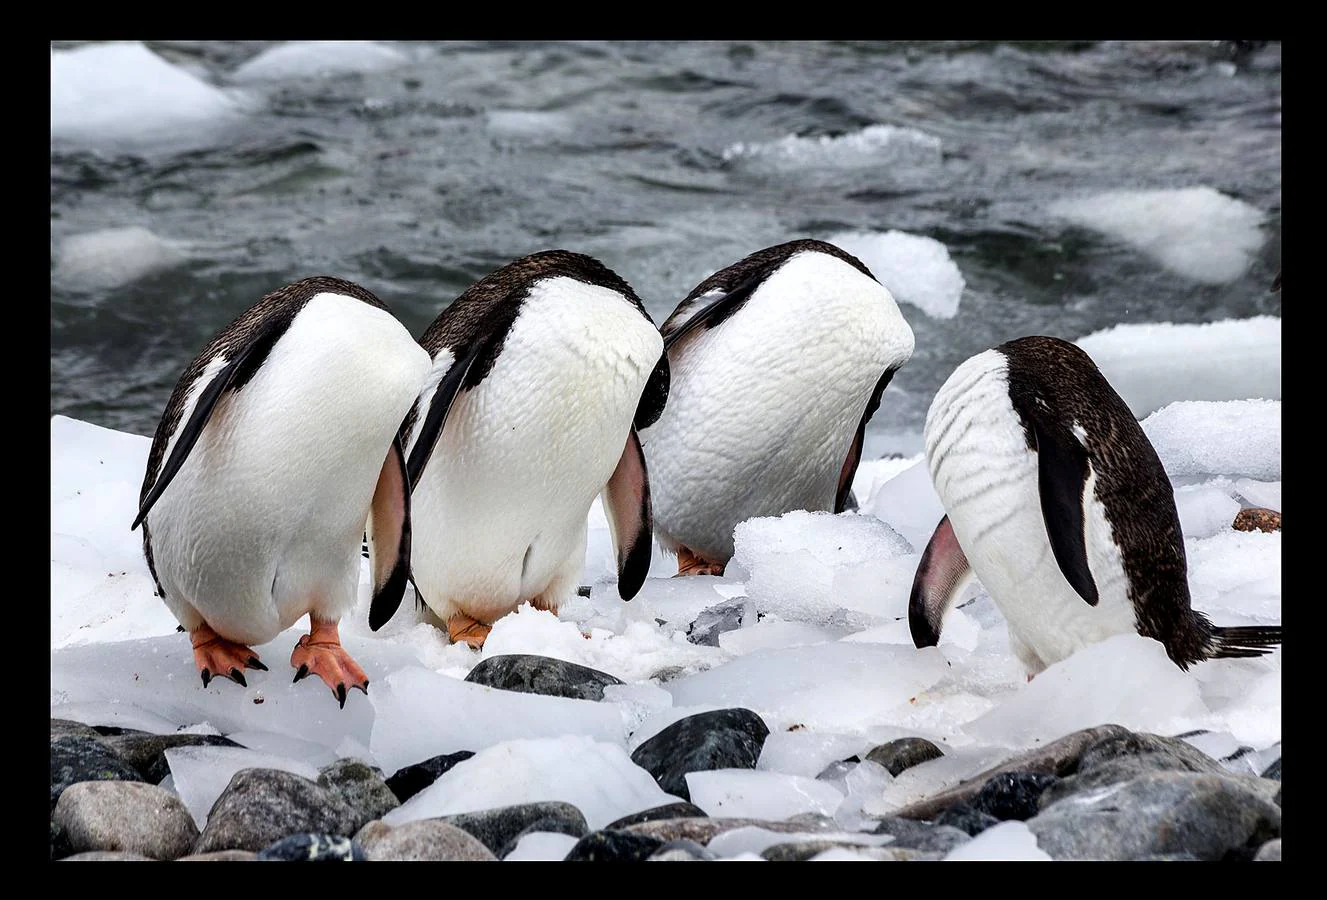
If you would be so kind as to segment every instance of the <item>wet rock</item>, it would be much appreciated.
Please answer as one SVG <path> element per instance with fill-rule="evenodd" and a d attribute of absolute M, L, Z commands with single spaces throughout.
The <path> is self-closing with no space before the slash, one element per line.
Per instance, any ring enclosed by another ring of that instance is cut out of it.
<path fill-rule="evenodd" d="M 602 701 L 604 686 L 624 684 L 623 681 L 610 674 L 559 659 L 527 654 L 511 654 L 491 657 L 478 663 L 466 677 L 465 681 L 505 690 L 596 701 Z"/>
<path fill-rule="evenodd" d="M 1036 835 L 1039 847 L 1056 859 L 1125 860 L 1166 853 L 1187 853 L 1205 860 L 1220 860 L 1232 849 L 1255 846 L 1280 836 L 1281 811 L 1246 779 L 1180 771 L 1155 771 L 1123 783 L 1069 796 L 1051 805 L 1025 824 Z"/>
<path fill-rule="evenodd" d="M 50 719 L 50 737 L 54 739 L 61 736 L 72 735 L 87 737 L 97 739 L 101 735 L 93 727 L 77 721 L 54 718 Z"/>
<path fill-rule="evenodd" d="M 652 774 L 664 791 L 689 801 L 690 797 L 685 778 L 686 773 L 729 768 L 755 768 L 769 730 L 757 714 L 748 709 L 734 708 L 701 713 L 684 718 L 670 725 L 637 747 L 631 755 L 631 760 Z"/>
<path fill-rule="evenodd" d="M 1265 769 L 1261 775 L 1262 778 L 1281 781 L 1281 758 L 1279 757 Z"/>
<path fill-rule="evenodd" d="M 976 809 L 968 803 L 962 802 L 952 805 L 935 817 L 934 824 L 947 826 L 963 832 L 970 836 L 975 836 L 1000 822 L 996 817 L 985 811 Z"/>
<path fill-rule="evenodd" d="M 438 819 L 424 819 L 393 826 L 380 821 L 369 822 L 356 836 L 356 840 L 363 848 L 368 859 L 376 861 L 495 861 L 498 857 L 478 839 L 466 831 Z"/>
<path fill-rule="evenodd" d="M 252 851 L 240 850 L 226 850 L 197 854 L 193 854 L 181 857 L 175 861 L 251 861 L 257 859 L 257 854 Z"/>
<path fill-rule="evenodd" d="M 1013 820 L 1024 821 L 1039 813 L 1038 801 L 1044 791 L 1060 781 L 1056 775 L 1036 773 L 1003 773 L 988 780 L 971 802 L 971 806 L 974 810 L 987 813 L 1000 821 Z"/>
<path fill-rule="evenodd" d="M 589 829 L 582 812 L 571 804 L 558 801 L 550 801 L 515 805 L 487 810 L 444 816 L 437 819 L 465 831 L 480 841 L 494 854 L 500 857 L 525 832 L 535 826 L 534 830 L 559 833 L 579 838 L 588 833 Z"/>
<path fill-rule="evenodd" d="M 237 772 L 211 808 L 206 825 L 193 849 L 194 853 L 234 849 L 260 851 L 288 836 L 298 834 L 350 835 L 354 833 L 359 814 L 338 795 L 308 779 L 285 771 L 254 768 Z"/>
<path fill-rule="evenodd" d="M 880 847 L 870 847 L 846 841 L 824 840 L 806 840 L 795 842 L 776 844 L 762 850 L 760 856 L 769 861 L 805 861 L 827 850 L 836 849 L 843 849 L 879 860 L 912 860 L 923 856 L 923 852 L 917 849 L 897 847 L 891 845 Z"/>
<path fill-rule="evenodd" d="M 107 746 L 101 739 L 75 734 L 67 734 L 52 739 L 50 746 L 51 808 L 53 812 L 61 793 L 72 784 L 89 781 L 117 780 L 139 782 L 143 780 L 138 771 Z"/>
<path fill-rule="evenodd" d="M 256 859 L 265 861 L 334 862 L 367 860 L 362 847 L 352 839 L 344 836 L 315 833 L 294 834 L 273 843 L 256 854 Z"/>
<path fill-rule="evenodd" d="M 50 825 L 50 859 L 54 861 L 70 855 L 74 852 L 69 843 L 68 837 L 63 827 L 52 818 Z"/>
<path fill-rule="evenodd" d="M 342 758 L 320 769 L 317 783 L 340 796 L 358 815 L 353 832 L 372 820 L 378 819 L 401 804 L 399 800 L 381 776 L 380 771 L 357 759 L 351 758 Z"/>
<path fill-rule="evenodd" d="M 698 843 L 687 840 L 672 840 L 664 843 L 649 857 L 647 861 L 702 861 L 718 859 L 717 855 Z"/>
<path fill-rule="evenodd" d="M 1276 532 L 1281 530 L 1281 513 L 1265 508 L 1254 507 L 1241 509 L 1231 524 L 1234 529 L 1247 532 L 1255 530 L 1266 532 Z"/>
<path fill-rule="evenodd" d="M 1254 857 L 1254 861 L 1281 861 L 1281 839 L 1277 838 L 1266 842 L 1260 847 Z"/>
<path fill-rule="evenodd" d="M 943 752 L 933 742 L 920 738 L 913 737 L 895 740 L 876 747 L 866 754 L 865 759 L 883 766 L 894 776 L 907 769 L 927 761 L 943 756 Z"/>
<path fill-rule="evenodd" d="M 1040 809 L 1045 809 L 1069 796 L 1128 781 L 1148 773 L 1169 771 L 1219 775 L 1229 774 L 1218 761 L 1180 739 L 1144 733 L 1137 733 L 1113 737 L 1099 742 L 1086 750 L 1080 759 L 1077 773 L 1047 787 L 1039 800 Z"/>
<path fill-rule="evenodd" d="M 632 862 L 645 861 L 665 843 L 661 839 L 625 830 L 600 830 L 583 836 L 566 856 L 564 861 L 599 861 Z"/>
<path fill-rule="evenodd" d="M 887 846 L 894 847 L 901 847 L 925 851 L 945 853 L 969 841 L 971 837 L 967 831 L 951 825 L 935 823 L 930 824 L 892 816 L 880 821 L 870 833 L 892 835 L 895 839 Z"/>
<path fill-rule="evenodd" d="M 708 814 L 697 806 L 688 802 L 680 802 L 661 806 L 628 815 L 606 825 L 604 830 L 623 829 L 632 825 L 664 819 L 692 817 L 706 817 Z"/>
<path fill-rule="evenodd" d="M 64 857 L 62 861 L 156 861 L 152 858 L 137 853 L 125 851 L 87 851 Z"/>
<path fill-rule="evenodd" d="M 717 647 L 719 643 L 719 635 L 741 627 L 747 602 L 746 598 L 734 598 L 704 609 L 688 627 L 686 634 L 688 641 L 694 644 Z"/>
<path fill-rule="evenodd" d="M 165 757 L 165 750 L 185 746 L 218 746 L 237 747 L 242 746 L 231 739 L 218 735 L 186 734 L 171 734 L 159 735 L 140 733 L 127 733 L 102 738 L 103 742 L 138 771 L 148 783 L 158 784 L 171 772 Z"/>
<path fill-rule="evenodd" d="M 64 829 L 72 851 L 127 851 L 158 859 L 169 860 L 187 854 L 198 836 L 198 830 L 190 813 L 178 796 L 156 785 L 126 781 L 96 781 L 72 784 L 62 793 L 53 815 L 54 820 Z"/>
<path fill-rule="evenodd" d="M 454 753 L 436 756 L 424 761 L 402 768 L 386 779 L 386 784 L 401 804 L 413 796 L 426 788 L 457 764 L 475 755 L 473 751 L 458 751 Z"/>
<path fill-rule="evenodd" d="M 663 842 L 675 840 L 686 840 L 705 845 L 716 835 L 735 828 L 754 826 L 780 833 L 805 833 L 842 831 L 842 827 L 829 817 L 816 814 L 804 814 L 781 821 L 772 821 L 748 818 L 708 818 L 690 817 L 656 820 L 629 826 L 623 830 L 656 838 Z"/>

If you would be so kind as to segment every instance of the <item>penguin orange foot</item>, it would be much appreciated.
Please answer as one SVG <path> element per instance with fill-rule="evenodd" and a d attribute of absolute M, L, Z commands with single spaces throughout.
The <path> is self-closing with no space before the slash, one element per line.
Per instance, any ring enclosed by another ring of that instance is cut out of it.
<path fill-rule="evenodd" d="M 696 554 L 685 546 L 680 546 L 678 552 L 678 576 L 695 575 L 723 575 L 726 567 L 723 563 L 711 562 Z"/>
<path fill-rule="evenodd" d="M 190 634 L 196 662 L 205 688 L 213 677 L 228 678 L 242 686 L 248 687 L 242 672 L 246 667 L 264 671 L 268 668 L 262 663 L 252 649 L 243 644 L 226 640 L 204 623 Z"/>
<path fill-rule="evenodd" d="M 448 629 L 451 642 L 456 643 L 463 641 L 475 649 L 481 649 L 493 626 L 481 622 L 461 612 L 448 619 Z"/>
<path fill-rule="evenodd" d="M 367 695 L 369 681 L 363 670 L 340 644 L 337 623 L 312 620 L 310 633 L 300 638 L 291 656 L 290 665 L 298 669 L 294 681 L 299 681 L 311 674 L 319 676 L 329 687 L 343 709 L 349 688 L 358 688 Z"/>

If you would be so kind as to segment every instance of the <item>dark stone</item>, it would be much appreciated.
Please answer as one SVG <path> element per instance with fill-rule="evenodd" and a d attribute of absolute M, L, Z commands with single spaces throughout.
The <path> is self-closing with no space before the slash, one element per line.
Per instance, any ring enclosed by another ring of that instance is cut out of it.
<path fill-rule="evenodd" d="M 1056 775 L 1033 773 L 1004 773 L 990 778 L 970 804 L 974 810 L 987 813 L 1000 820 L 1015 820 L 1024 821 L 1039 813 L 1038 801 L 1044 791 L 1061 780 Z"/>
<path fill-rule="evenodd" d="M 564 859 L 564 861 L 609 861 L 630 862 L 645 861 L 665 843 L 660 839 L 623 830 L 602 830 L 588 834 L 581 838 Z"/>
<path fill-rule="evenodd" d="M 53 739 L 60 736 L 73 735 L 88 737 L 96 739 L 102 736 L 93 727 L 80 722 L 62 719 L 52 718 L 50 722 L 50 737 Z"/>
<path fill-rule="evenodd" d="M 63 792 L 52 816 L 65 829 L 70 847 L 75 851 L 130 851 L 156 859 L 171 860 L 187 854 L 199 835 L 194 819 L 178 795 L 156 785 L 135 781 L 110 780 L 82 782 L 71 785 Z"/>
<path fill-rule="evenodd" d="M 692 817 L 707 817 L 707 813 L 697 806 L 688 802 L 679 802 L 653 808 L 625 816 L 606 825 L 604 830 L 622 829 L 632 825 L 664 819 Z"/>
<path fill-rule="evenodd" d="M 579 838 L 588 833 L 589 828 L 581 811 L 567 802 L 549 801 L 515 805 L 487 810 L 436 817 L 441 821 L 464 830 L 484 844 L 492 852 L 501 858 L 503 849 L 509 851 L 518 837 L 535 825 L 540 826 L 535 830 L 556 832 Z"/>
<path fill-rule="evenodd" d="M 275 842 L 259 851 L 256 856 L 257 860 L 278 861 L 363 861 L 367 859 L 362 848 L 351 838 L 326 834 L 304 833 L 295 834 Z"/>
<path fill-rule="evenodd" d="M 694 644 L 718 647 L 720 634 L 735 630 L 741 627 L 747 602 L 747 598 L 734 598 L 704 609 L 689 626 L 686 633 L 688 641 Z"/>
<path fill-rule="evenodd" d="M 381 776 L 380 771 L 357 759 L 342 758 L 320 769 L 317 783 L 337 794 L 359 814 L 353 833 L 368 822 L 377 819 L 399 806 L 400 802 Z"/>
<path fill-rule="evenodd" d="M 68 734 L 52 739 L 50 746 L 51 810 L 55 809 L 59 797 L 67 787 L 75 783 L 100 780 L 143 781 L 142 777 L 135 768 L 117 754 L 100 739 L 76 734 Z"/>
<path fill-rule="evenodd" d="M 230 739 L 219 735 L 185 734 L 172 734 L 158 735 L 143 733 L 127 733 L 103 738 L 103 742 L 138 770 L 145 780 L 153 784 L 159 784 L 171 771 L 164 755 L 167 749 L 186 746 L 217 746 L 238 747 L 243 746 Z"/>
<path fill-rule="evenodd" d="M 151 733 L 136 729 L 113 726 L 98 725 L 92 726 L 97 733 L 103 736 L 146 735 Z"/>
<path fill-rule="evenodd" d="M 631 755 L 631 760 L 651 774 L 665 792 L 689 801 L 690 797 L 685 778 L 686 773 L 731 768 L 755 768 L 769 730 L 757 714 L 747 709 L 735 708 L 695 714 L 675 722 L 641 744 Z"/>
<path fill-rule="evenodd" d="M 1281 758 L 1279 757 L 1265 769 L 1261 775 L 1262 778 L 1271 779 L 1281 782 Z"/>
<path fill-rule="evenodd" d="M 719 859 L 718 855 L 709 850 L 705 847 L 693 841 L 682 839 L 666 841 L 649 857 L 647 861 L 701 861 Z"/>
<path fill-rule="evenodd" d="M 454 753 L 436 756 L 424 761 L 400 769 L 386 780 L 386 784 L 396 797 L 402 803 L 429 786 L 458 763 L 474 756 L 474 751 L 458 751 Z"/>
<path fill-rule="evenodd" d="M 945 853 L 971 840 L 969 832 L 949 824 L 927 823 L 891 816 L 880 821 L 871 833 L 892 835 L 895 839 L 887 846 L 894 847 L 902 847 L 926 851 Z"/>
<path fill-rule="evenodd" d="M 424 819 L 404 823 L 395 827 L 378 820 L 369 823 L 354 837 L 371 861 L 497 861 L 496 857 L 491 850 L 466 831 L 438 819 Z"/>
<path fill-rule="evenodd" d="M 927 761 L 943 756 L 941 749 L 933 743 L 921 738 L 912 737 L 894 740 L 873 749 L 866 754 L 865 759 L 883 766 L 894 776 L 907 769 Z"/>
<path fill-rule="evenodd" d="M 480 662 L 470 671 L 465 680 L 469 682 L 505 690 L 586 700 L 601 701 L 605 686 L 624 684 L 622 680 L 603 672 L 559 659 L 527 654 L 512 654 L 491 657 Z"/>
<path fill-rule="evenodd" d="M 62 826 L 52 818 L 50 825 L 50 857 L 52 861 L 60 859 L 73 853 L 67 834 Z"/>
<path fill-rule="evenodd" d="M 195 854 L 219 850 L 238 849 L 260 851 L 288 836 L 298 834 L 350 835 L 354 833 L 359 814 L 337 794 L 301 776 L 279 770 L 252 768 L 237 772 L 211 808 L 205 827 L 193 849 Z"/>
<path fill-rule="evenodd" d="M 938 815 L 932 824 L 949 826 L 964 832 L 970 836 L 976 836 L 986 829 L 998 824 L 1001 821 L 986 811 L 974 809 L 969 803 L 961 802 L 953 805 Z"/>
<path fill-rule="evenodd" d="M 844 760 L 846 761 L 835 761 L 828 764 L 816 777 L 817 780 L 836 781 L 840 781 L 846 777 L 859 763 Z"/>
<path fill-rule="evenodd" d="M 1077 773 L 1047 787 L 1040 797 L 1039 806 L 1043 810 L 1069 796 L 1132 780 L 1142 775 L 1157 772 L 1187 772 L 1218 775 L 1230 774 L 1220 763 L 1183 741 L 1173 738 L 1143 733 L 1108 738 L 1089 747 L 1080 758 Z"/>
<path fill-rule="evenodd" d="M 1220 860 L 1236 848 L 1255 847 L 1280 836 L 1281 811 L 1265 796 L 1273 783 L 1245 777 L 1230 777 L 1173 770 L 1151 772 L 1107 789 L 1071 795 L 1053 804 L 1025 823 L 1037 838 L 1039 847 L 1056 859 L 1128 860 L 1163 854 L 1187 853 L 1205 860 Z"/>

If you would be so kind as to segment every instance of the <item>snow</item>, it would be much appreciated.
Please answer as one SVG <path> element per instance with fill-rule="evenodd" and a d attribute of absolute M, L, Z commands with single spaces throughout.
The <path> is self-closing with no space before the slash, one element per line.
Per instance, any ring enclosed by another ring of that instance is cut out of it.
<path fill-rule="evenodd" d="M 180 242 L 165 240 L 141 225 L 104 229 L 70 236 L 62 241 L 57 252 L 52 279 L 75 289 L 86 290 L 119 288 L 150 274 L 177 266 L 187 260 L 186 246 Z"/>
<path fill-rule="evenodd" d="M 1225 284 L 1244 274 L 1263 241 L 1263 213 L 1255 207 L 1205 186 L 1176 189 L 1114 191 L 1081 198 L 1065 198 L 1050 205 L 1050 212 L 1074 224 L 1102 233 L 1150 256 L 1168 270 L 1203 284 Z"/>
<path fill-rule="evenodd" d="M 157 143 L 196 143 L 198 139 L 218 133 L 221 128 L 239 117 L 243 105 L 236 99 L 188 71 L 166 61 L 138 42 L 118 42 L 85 45 L 69 50 L 51 50 L 51 142 L 68 142 L 86 146 L 137 149 Z"/>
<path fill-rule="evenodd" d="M 941 319 L 951 319 L 957 314 L 965 280 L 942 242 L 926 236 L 891 230 L 883 233 L 859 232 L 840 232 L 832 235 L 826 240 L 860 259 L 878 280 L 888 288 L 896 301 L 914 306 L 929 316 Z"/>
<path fill-rule="evenodd" d="M 562 861 L 579 840 L 575 837 L 555 832 L 531 832 L 524 835 L 519 839 L 515 848 L 505 857 L 504 861 Z"/>
<path fill-rule="evenodd" d="M 1136 417 L 1142 418 L 1177 400 L 1229 400 L 1256 399 L 1279 400 L 1281 396 L 1281 318 L 1274 316 L 1259 316 L 1245 319 L 1229 319 L 1199 324 L 1153 323 L 1132 323 L 1117 325 L 1082 337 L 1075 343 L 1089 355 L 1116 392 L 1120 394 Z"/>
<path fill-rule="evenodd" d="M 1171 478 L 1196 475 L 1241 475 L 1255 479 L 1279 481 L 1281 472 L 1281 402 L 1277 400 L 1231 400 L 1227 401 L 1182 401 L 1170 404 L 1147 417 L 1141 424 Z"/>
<path fill-rule="evenodd" d="M 692 802 L 711 816 L 780 820 L 803 813 L 832 814 L 843 800 L 843 794 L 827 783 L 816 779 L 765 771 L 742 769 L 718 769 L 687 773 L 686 780 Z"/>
<path fill-rule="evenodd" d="M 230 77 L 231 81 L 240 84 L 307 78 L 318 78 L 385 70 L 409 63 L 409 56 L 398 48 L 372 41 L 292 41 L 265 50 L 238 67 Z"/>
<path fill-rule="evenodd" d="M 738 142 L 727 147 L 721 152 L 725 161 L 741 161 L 748 160 L 769 163 L 778 168 L 814 166 L 868 165 L 873 166 L 938 166 L 941 161 L 941 142 L 939 138 L 913 128 L 876 124 L 859 131 L 843 135 L 806 137 L 791 135 L 769 142 Z"/>
<path fill-rule="evenodd" d="M 167 748 L 165 755 L 170 770 L 174 788 L 193 817 L 199 829 L 203 829 L 213 805 L 236 773 L 243 769 L 254 768 L 274 769 L 292 773 L 316 781 L 318 774 L 318 767 L 302 761 L 243 748 L 204 746 Z"/>
<path fill-rule="evenodd" d="M 987 860 L 1012 861 L 1051 861 L 1051 856 L 1037 846 L 1036 838 L 1023 821 L 1005 821 L 980 833 L 971 841 L 964 843 L 947 854 L 944 861 L 983 861 Z"/>

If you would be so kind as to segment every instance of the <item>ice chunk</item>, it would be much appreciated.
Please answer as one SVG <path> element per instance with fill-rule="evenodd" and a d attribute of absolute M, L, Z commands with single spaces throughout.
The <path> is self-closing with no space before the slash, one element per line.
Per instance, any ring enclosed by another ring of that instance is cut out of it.
<path fill-rule="evenodd" d="M 827 241 L 857 257 L 890 292 L 896 301 L 914 306 L 933 318 L 950 319 L 956 315 L 966 282 L 943 243 L 930 237 L 891 230 L 884 233 L 862 232 L 841 232 L 830 236 Z"/>
<path fill-rule="evenodd" d="M 1230 529 L 1233 521 L 1240 508 L 1239 502 L 1232 497 L 1229 491 L 1210 484 L 1199 484 L 1177 488 L 1174 495 L 1182 533 L 1186 539 L 1204 538 Z"/>
<path fill-rule="evenodd" d="M 247 749 L 306 763 L 316 770 L 335 761 L 342 756 L 338 748 L 331 748 L 323 744 L 273 732 L 253 731 L 238 731 L 226 736 Z M 372 758 L 368 756 L 359 756 L 366 761 L 372 763 Z M 348 736 L 345 740 L 349 742 L 354 740 Z"/>
<path fill-rule="evenodd" d="M 1007 748 L 984 746 L 955 747 L 938 741 L 941 745 L 945 755 L 908 768 L 882 787 L 877 795 L 862 797 L 862 811 L 865 816 L 884 817 L 907 805 L 933 796 L 1007 759 L 1011 754 Z"/>
<path fill-rule="evenodd" d="M 933 486 L 925 460 L 921 459 L 915 464 L 881 484 L 860 507 L 860 513 L 877 517 L 886 523 L 909 543 L 913 551 L 919 554 L 924 550 L 944 513 L 944 508 Z"/>
<path fill-rule="evenodd" d="M 601 742 L 582 735 L 569 734 L 561 737 L 508 741 L 487 747 L 445 773 L 435 783 L 383 817 L 389 824 L 531 802 L 562 801 L 578 807 L 593 831 L 623 816 L 681 800 L 663 791 L 648 772 L 633 763 L 621 745 Z"/>
<path fill-rule="evenodd" d="M 1281 396 L 1281 319 L 1272 315 L 1195 324 L 1151 323 L 1122 324 L 1084 336 L 1076 342 L 1090 357 L 1136 417 L 1142 418 L 1171 403 L 1182 400 L 1227 401 L 1253 398 L 1279 400 Z"/>
<path fill-rule="evenodd" d="M 1035 836 L 1024 822 L 1011 820 L 1000 823 L 978 834 L 974 839 L 959 846 L 946 855 L 945 861 L 1004 860 L 1027 861 L 1051 861 L 1051 856 L 1039 848 Z"/>
<path fill-rule="evenodd" d="M 285 771 L 316 781 L 318 776 L 318 767 L 307 762 L 238 747 L 184 746 L 170 748 L 165 751 L 165 757 L 174 780 L 175 789 L 193 817 L 200 830 L 204 827 L 212 806 L 238 771 L 249 768 L 264 768 Z"/>
<path fill-rule="evenodd" d="M 1247 676 L 1237 682 L 1237 694 L 1222 708 L 1212 724 L 1226 729 L 1241 743 L 1256 747 L 1266 747 L 1282 739 L 1282 705 L 1281 694 L 1282 680 L 1279 665 L 1280 650 L 1271 657 L 1276 659 L 1276 669 L 1249 681 Z M 1251 662 L 1259 666 L 1274 665 L 1261 658 Z"/>
<path fill-rule="evenodd" d="M 766 738 L 756 769 L 810 777 L 815 777 L 833 762 L 863 755 L 876 745 L 871 738 L 861 735 L 828 733 L 799 730 L 794 732 L 782 731 L 771 732 Z"/>
<path fill-rule="evenodd" d="M 383 770 L 390 772 L 437 755 L 464 750 L 477 751 L 516 738 L 539 738 L 571 735 L 622 745 L 625 741 L 622 715 L 613 704 L 501 690 L 461 681 L 412 665 L 393 672 L 383 680 L 374 682 L 370 697 L 376 714 L 368 744 Z"/>
<path fill-rule="evenodd" d="M 51 53 L 51 141 L 67 141 L 81 144 L 137 147 L 159 141 L 194 142 L 204 134 L 214 134 L 240 114 L 240 105 L 227 94 L 184 69 L 167 62 L 138 42 L 97 43 Z"/>
<path fill-rule="evenodd" d="M 843 795 L 831 785 L 815 779 L 757 770 L 737 769 L 719 769 L 687 773 L 686 779 L 692 802 L 714 817 L 745 817 L 770 820 L 780 820 L 802 813 L 832 814 L 843 800 Z"/>
<path fill-rule="evenodd" d="M 1173 403 L 1147 417 L 1141 424 L 1171 478 L 1194 475 L 1241 475 L 1264 480 L 1279 480 L 1281 476 L 1281 402 L 1272 400 L 1236 400 L 1223 402 L 1205 401 L 1184 401 Z"/>
<path fill-rule="evenodd" d="M 398 47 L 371 41 L 292 41 L 265 50 L 239 66 L 229 79 L 238 84 L 281 80 L 325 77 L 390 69 L 407 63 L 410 57 Z"/>
<path fill-rule="evenodd" d="M 503 861 L 562 861 L 578 842 L 578 838 L 565 834 L 553 832 L 531 832 L 524 835 L 519 839 L 515 848 L 505 857 Z"/>
<path fill-rule="evenodd" d="M 660 711 L 672 707 L 672 695 L 662 688 L 652 683 L 634 683 L 636 684 L 608 685 L 604 688 L 603 702 L 617 706 L 621 712 L 626 733 L 630 734 L 638 730 L 644 722 Z"/>
<path fill-rule="evenodd" d="M 780 168 L 798 168 L 814 166 L 888 165 L 895 166 L 938 166 L 942 161 L 941 139 L 912 128 L 875 124 L 860 131 L 838 136 L 823 136 L 807 137 L 789 135 L 771 142 L 735 143 L 721 151 L 726 161 L 756 161 Z"/>
<path fill-rule="evenodd" d="M 833 814 L 836 821 L 847 830 L 855 830 L 868 827 L 872 818 L 863 812 L 865 805 L 882 797 L 894 779 L 885 767 L 870 760 L 862 760 L 849 771 L 844 779 L 845 797 Z"/>
<path fill-rule="evenodd" d="M 878 459 L 862 460 L 854 476 L 852 489 L 860 504 L 869 503 L 875 492 L 889 480 L 905 471 L 924 459 L 924 454 L 915 454 L 910 456 L 891 456 Z"/>
<path fill-rule="evenodd" d="M 1245 272 L 1264 240 L 1261 228 L 1264 216 L 1259 209 L 1205 186 L 1176 189 L 1107 192 L 1087 197 L 1066 199 L 1051 204 L 1050 212 L 1080 226 L 1105 234 L 1149 255 L 1170 271 L 1205 284 L 1223 284 L 1234 280 Z"/>
<path fill-rule="evenodd" d="M 186 245 L 176 241 L 167 241 L 142 226 L 127 226 L 77 234 L 64 239 L 58 248 L 52 279 L 74 289 L 114 289 L 130 283 L 149 274 L 179 265 L 187 259 Z"/>
<path fill-rule="evenodd" d="M 811 857 L 808 861 L 824 861 L 828 862 L 851 861 L 876 861 L 871 857 L 866 856 L 861 853 L 842 847 L 834 847 L 823 851 Z"/>
<path fill-rule="evenodd" d="M 1281 622 L 1281 533 L 1226 531 L 1201 540 L 1185 541 L 1191 599 L 1195 608 L 1208 614 L 1216 625 L 1275 624 Z"/>
<path fill-rule="evenodd" d="M 827 630 L 800 622 L 785 622 L 772 615 L 750 626 L 719 634 L 719 646 L 724 650 L 735 655 L 742 655 L 759 649 L 801 646 L 835 640 L 839 636 Z"/>
<path fill-rule="evenodd" d="M 1281 481 L 1259 481 L 1247 478 L 1241 478 L 1235 481 L 1234 486 L 1236 493 L 1246 501 L 1249 505 L 1271 509 L 1277 512 L 1281 512 Z"/>
<path fill-rule="evenodd" d="M 175 723 L 165 718 L 142 709 L 132 704 L 113 699 L 105 699 L 100 701 L 66 702 L 62 699 L 68 696 L 68 692 L 52 690 L 51 717 L 80 722 L 92 726 L 108 726 L 142 731 L 153 734 L 170 734 L 180 730 Z"/>
<path fill-rule="evenodd" d="M 892 838 L 887 835 L 877 835 L 852 832 L 779 832 L 756 826 L 742 826 L 716 834 L 706 846 L 721 857 L 729 857 L 745 853 L 758 854 L 772 846 L 787 843 L 830 840 L 869 846 L 881 846 L 891 842 Z"/>

